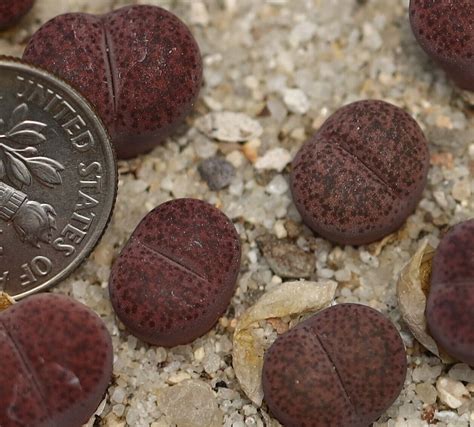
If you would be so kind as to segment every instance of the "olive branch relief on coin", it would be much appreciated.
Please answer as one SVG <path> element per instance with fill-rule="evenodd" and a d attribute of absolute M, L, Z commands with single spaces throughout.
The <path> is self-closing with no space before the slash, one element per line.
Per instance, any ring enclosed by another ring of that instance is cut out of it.
<path fill-rule="evenodd" d="M 0 219 L 13 223 L 14 228 L 21 241 L 38 248 L 41 246 L 38 242 L 51 243 L 53 230 L 56 230 L 56 210 L 50 205 L 28 199 L 28 195 L 22 192 L 23 188 L 31 185 L 34 180 L 47 187 L 51 188 L 62 184 L 61 172 L 65 169 L 62 164 L 53 159 L 38 155 L 38 146 L 47 140 L 42 131 L 46 128 L 46 124 L 40 122 L 27 119 L 29 111 L 27 104 L 23 103 L 15 108 L 7 122 L 0 118 Z M 4 250 L 0 248 L 0 253 Z"/>

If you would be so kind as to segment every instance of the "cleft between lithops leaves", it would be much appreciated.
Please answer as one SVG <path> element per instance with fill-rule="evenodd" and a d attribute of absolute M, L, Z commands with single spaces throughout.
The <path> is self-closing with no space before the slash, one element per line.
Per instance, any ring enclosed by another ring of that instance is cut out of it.
<path fill-rule="evenodd" d="M 280 319 L 290 316 L 297 317 L 309 313 L 314 313 L 328 307 L 334 300 L 337 283 L 333 281 L 320 282 L 304 281 L 286 282 L 264 294 L 260 299 L 241 316 L 237 322 L 233 342 L 233 367 L 242 389 L 253 403 L 260 406 L 263 400 L 262 373 L 264 354 L 272 343 L 258 332 L 259 322 Z"/>
<path fill-rule="evenodd" d="M 0 292 L 0 312 L 8 308 L 15 303 L 14 299 L 4 292 Z"/>
<path fill-rule="evenodd" d="M 412 333 L 419 343 L 432 353 L 438 357 L 445 363 L 452 363 L 454 360 L 443 351 L 436 343 L 429 333 L 425 313 L 427 303 L 427 299 L 430 289 L 430 283 L 432 267 L 432 261 L 436 250 L 425 240 L 420 246 L 414 255 L 407 264 L 401 271 L 397 286 L 397 294 L 401 315 Z"/>

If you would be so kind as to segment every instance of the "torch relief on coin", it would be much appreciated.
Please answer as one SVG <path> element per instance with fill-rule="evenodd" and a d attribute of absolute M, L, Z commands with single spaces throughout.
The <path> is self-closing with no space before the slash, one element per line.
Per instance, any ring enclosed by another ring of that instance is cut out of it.
<path fill-rule="evenodd" d="M 0 57 L 0 290 L 18 299 L 57 284 L 77 268 L 90 253 L 101 237 L 109 221 L 115 201 L 117 188 L 117 170 L 114 152 L 107 133 L 101 121 L 85 99 L 67 84 L 48 73 L 14 59 Z"/>

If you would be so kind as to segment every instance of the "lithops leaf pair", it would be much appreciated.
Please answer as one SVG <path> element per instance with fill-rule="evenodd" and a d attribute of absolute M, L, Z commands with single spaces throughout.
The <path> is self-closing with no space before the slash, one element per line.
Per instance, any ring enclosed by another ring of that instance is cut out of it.
<path fill-rule="evenodd" d="M 456 359 L 474 366 L 474 219 L 453 226 L 442 239 L 436 251 L 424 243 L 403 270 L 399 281 L 397 290 L 402 316 L 419 342 L 444 361 L 451 362 Z"/>

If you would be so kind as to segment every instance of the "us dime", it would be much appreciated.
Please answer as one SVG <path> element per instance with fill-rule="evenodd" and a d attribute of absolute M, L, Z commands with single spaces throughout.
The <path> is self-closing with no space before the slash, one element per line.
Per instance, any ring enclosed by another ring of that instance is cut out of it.
<path fill-rule="evenodd" d="M 67 84 L 48 73 L 10 58 L 0 58 L 0 290 L 17 299 L 56 284 L 76 269 L 98 242 L 109 220 L 116 197 L 117 177 L 115 156 L 107 133 L 100 120 L 84 98 Z"/>

